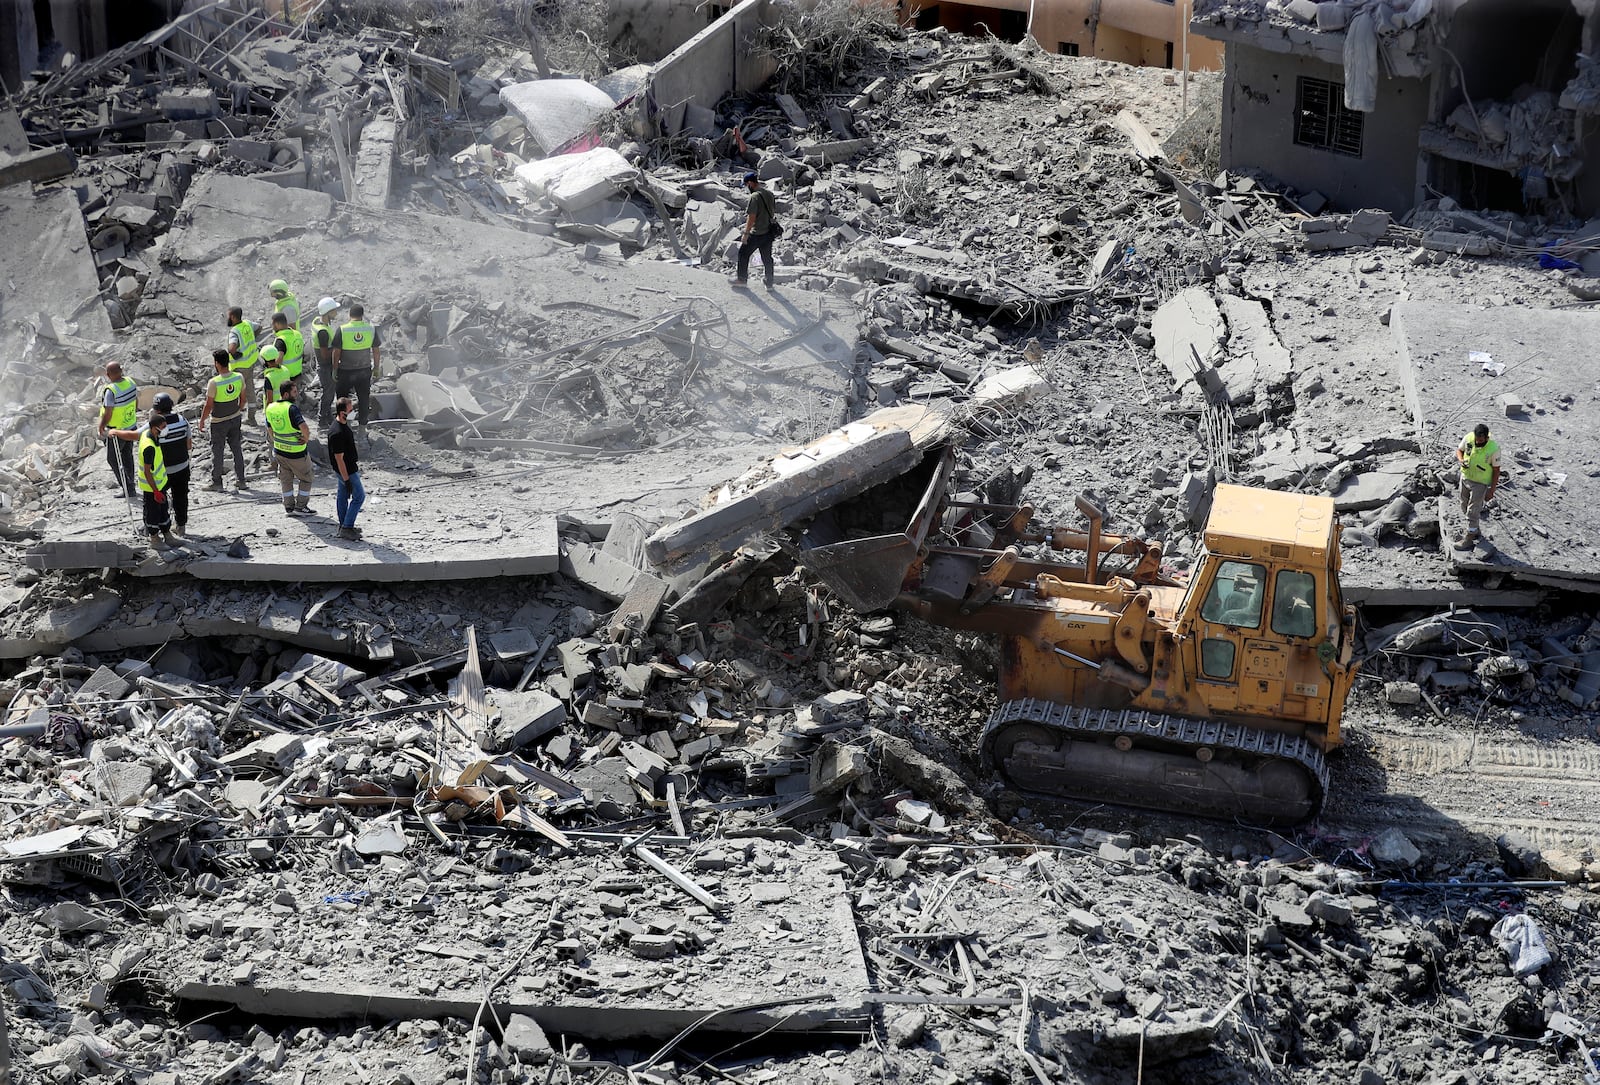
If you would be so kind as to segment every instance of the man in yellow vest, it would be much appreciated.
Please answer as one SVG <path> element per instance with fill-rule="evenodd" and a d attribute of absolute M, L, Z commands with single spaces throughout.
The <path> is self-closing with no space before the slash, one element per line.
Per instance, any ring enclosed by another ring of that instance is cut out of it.
<path fill-rule="evenodd" d="M 287 371 L 283 366 L 279 350 L 274 346 L 269 344 L 261 348 L 260 354 L 264 367 L 263 375 L 264 383 L 262 394 L 262 407 L 268 406 L 284 398 L 283 386 L 290 380 Z"/>
<path fill-rule="evenodd" d="M 206 400 L 198 425 L 199 432 L 205 436 L 209 422 L 212 426 L 210 433 L 211 457 L 211 483 L 206 489 L 213 491 L 223 491 L 224 449 L 231 450 L 236 481 L 235 488 L 240 491 L 247 489 L 242 443 L 242 425 L 244 410 L 245 383 L 243 377 L 233 370 L 229 352 L 217 349 L 213 354 L 215 374 L 207 385 Z"/>
<path fill-rule="evenodd" d="M 123 443 L 136 444 L 138 464 L 137 487 L 143 498 L 143 522 L 152 544 L 155 548 L 165 549 L 175 545 L 170 533 L 171 515 L 168 497 L 169 482 L 160 445 L 161 436 L 166 426 L 166 416 L 159 411 L 152 411 L 147 428 L 141 430 L 133 428 L 110 430 L 111 435 Z"/>
<path fill-rule="evenodd" d="M 1456 457 L 1462 469 L 1459 494 L 1461 511 L 1468 518 L 1465 532 L 1453 541 L 1455 549 L 1472 549 L 1481 536 L 1481 513 L 1485 504 L 1494 497 L 1501 477 L 1500 452 L 1498 444 L 1490 438 L 1490 430 L 1486 424 L 1478 423 L 1474 430 L 1466 435 L 1456 450 Z"/>
<path fill-rule="evenodd" d="M 297 299 L 289 289 L 287 282 L 280 278 L 272 281 L 269 285 L 269 290 L 274 301 L 274 314 L 283 313 L 291 326 L 298 329 L 301 317 Z"/>
<path fill-rule="evenodd" d="M 306 515 L 314 513 L 308 503 L 313 481 L 312 465 L 308 452 L 310 440 L 310 428 L 295 401 L 295 384 L 291 379 L 283 387 L 283 396 L 266 407 L 264 414 L 275 457 L 285 511 L 290 515 Z"/>
<path fill-rule="evenodd" d="M 121 362 L 110 361 L 105 364 L 105 383 L 102 389 L 98 436 L 105 441 L 107 460 L 115 478 L 118 489 L 130 499 L 137 493 L 133 448 L 132 443 L 112 437 L 108 431 L 132 429 L 136 425 L 138 388 L 134 381 L 124 376 Z"/>
<path fill-rule="evenodd" d="M 244 381 L 243 397 L 248 413 L 248 422 L 253 424 L 256 418 L 254 368 L 258 360 L 259 332 L 254 324 L 244 319 L 242 308 L 235 306 L 228 310 L 227 318 L 229 329 L 227 347 L 231 368 L 242 376 Z"/>
<path fill-rule="evenodd" d="M 361 434 L 365 437 L 371 394 L 371 384 L 381 365 L 381 343 L 376 327 L 365 321 L 363 305 L 357 303 L 349 306 L 350 319 L 339 327 L 334 337 L 333 365 L 335 373 L 337 396 L 354 396 L 359 405 L 358 417 Z"/>
<path fill-rule="evenodd" d="M 283 366 L 290 380 L 299 382 L 303 371 L 304 339 L 298 328 L 292 325 L 285 313 L 280 312 L 273 315 L 273 327 L 274 345 L 281 355 Z"/>

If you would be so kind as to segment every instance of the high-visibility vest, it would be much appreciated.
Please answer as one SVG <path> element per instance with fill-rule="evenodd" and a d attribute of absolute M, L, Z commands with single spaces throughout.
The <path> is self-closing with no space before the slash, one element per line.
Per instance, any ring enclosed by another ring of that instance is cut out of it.
<path fill-rule="evenodd" d="M 240 402 L 244 389 L 244 379 L 240 374 L 231 371 L 213 377 L 209 384 L 213 406 L 213 416 L 218 422 L 230 419 L 239 413 L 242 406 Z"/>
<path fill-rule="evenodd" d="M 1492 459 L 1499 451 L 1497 443 L 1491 439 L 1482 445 L 1475 444 L 1475 433 L 1468 433 L 1463 440 L 1461 447 L 1463 454 L 1462 476 L 1471 482 L 1487 483 L 1491 481 L 1493 472 Z"/>
<path fill-rule="evenodd" d="M 102 406 L 106 392 L 111 393 L 111 415 L 108 424 L 110 428 L 128 429 L 133 427 L 137 419 L 137 405 L 138 389 L 136 383 L 125 376 L 121 381 L 107 383 L 102 390 Z"/>
<path fill-rule="evenodd" d="M 265 408 L 265 416 L 271 430 L 274 448 L 278 453 L 294 454 L 304 452 L 307 448 L 307 443 L 299 427 L 293 425 L 290 420 L 291 404 L 279 401 Z"/>
<path fill-rule="evenodd" d="M 337 344 L 341 350 L 340 367 L 345 370 L 358 370 L 372 368 L 372 351 L 375 339 L 375 330 L 369 322 L 352 320 L 339 327 Z"/>
<path fill-rule="evenodd" d="M 295 327 L 275 332 L 277 340 L 282 341 L 283 365 L 291 377 L 299 377 L 303 371 L 304 337 Z"/>
<path fill-rule="evenodd" d="M 154 492 L 146 476 L 144 465 L 146 449 L 154 452 L 150 474 L 153 478 L 156 492 L 167 490 L 168 482 L 164 461 L 158 441 L 152 437 L 148 428 L 143 431 L 138 442 L 138 468 L 136 472 L 139 489 L 143 492 Z"/>
<path fill-rule="evenodd" d="M 231 359 L 230 366 L 236 372 L 242 372 L 251 369 L 257 362 L 259 349 L 254 325 L 248 321 L 242 321 L 231 329 L 239 337 L 240 347 L 240 357 Z"/>
<path fill-rule="evenodd" d="M 282 298 L 275 299 L 274 313 L 281 312 L 285 313 L 291 327 L 297 328 L 300 322 L 300 309 L 295 295 L 291 291 Z"/>
<path fill-rule="evenodd" d="M 333 327 L 327 324 L 325 317 L 320 315 L 312 320 L 310 338 L 313 348 L 319 347 L 319 332 L 329 332 L 327 349 L 331 352 L 332 348 L 337 345 Z"/>
<path fill-rule="evenodd" d="M 186 417 L 178 412 L 167 416 L 168 421 L 158 444 L 162 451 L 164 466 L 170 473 L 188 469 L 188 446 L 190 438 L 190 425 Z"/>
<path fill-rule="evenodd" d="M 265 384 L 261 398 L 263 406 L 267 405 L 266 394 L 269 388 L 275 401 L 281 401 L 283 396 L 282 388 L 291 378 L 284 366 L 280 365 L 273 367 L 269 367 L 264 371 Z"/>

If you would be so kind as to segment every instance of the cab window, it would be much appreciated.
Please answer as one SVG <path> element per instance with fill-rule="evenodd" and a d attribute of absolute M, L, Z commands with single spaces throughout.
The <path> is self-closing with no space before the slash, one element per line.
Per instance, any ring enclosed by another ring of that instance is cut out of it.
<path fill-rule="evenodd" d="M 1201 610 L 1201 617 L 1208 622 L 1252 629 L 1260 627 L 1264 598 L 1265 575 L 1263 566 L 1245 562 L 1223 561 L 1220 566 L 1211 589 Z"/>
<path fill-rule="evenodd" d="M 1298 637 L 1310 637 L 1316 634 L 1315 604 L 1316 580 L 1313 574 L 1299 571 L 1283 570 L 1275 575 L 1271 629 L 1280 635 Z"/>

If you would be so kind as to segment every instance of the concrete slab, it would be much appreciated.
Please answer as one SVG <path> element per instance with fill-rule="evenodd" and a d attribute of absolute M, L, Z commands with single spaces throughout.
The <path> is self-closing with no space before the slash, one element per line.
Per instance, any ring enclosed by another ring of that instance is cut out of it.
<path fill-rule="evenodd" d="M 418 261 L 451 297 L 471 292 L 478 309 L 519 337 L 494 336 L 490 354 L 464 367 L 462 377 L 490 410 L 528 400 L 523 421 L 496 425 L 509 446 L 459 449 L 426 444 L 407 423 L 374 423 L 372 448 L 362 452 L 365 544 L 338 543 L 334 536 L 332 472 L 318 462 L 311 519 L 285 516 L 261 430 L 245 433 L 252 489 L 244 494 L 193 492 L 190 527 L 197 540 L 171 563 L 150 560 L 124 506 L 111 497 L 101 453 L 87 444 L 77 470 L 58 480 L 47 530 L 31 561 L 44 568 L 124 567 L 141 575 L 291 581 L 450 579 L 553 571 L 559 558 L 552 517 L 599 525 L 628 510 L 655 522 L 683 515 L 707 492 L 791 435 L 823 432 L 844 417 L 856 336 L 855 317 L 848 300 L 789 288 L 772 295 L 733 290 L 723 276 L 665 261 L 582 260 L 580 249 L 559 241 L 462 219 L 342 206 L 335 217 L 329 196 L 214 173 L 197 180 L 166 243 L 166 258 L 147 284 L 136 330 L 148 347 L 130 373 L 138 382 L 196 389 L 213 342 L 218 305 L 264 297 L 264 259 L 304 297 L 361 297 L 384 335 L 384 368 L 415 369 L 431 344 L 428 320 L 410 331 L 395 315 L 419 304 Z M 539 346 L 601 342 L 532 368 L 517 361 L 530 354 L 533 329 Z M 228 558 L 225 552 L 236 538 L 249 548 L 249 558 Z M 167 359 L 194 359 L 193 371 L 163 368 Z M 202 486 L 210 451 L 196 449 Z M 387 374 L 377 383 L 380 394 L 395 387 Z"/>
<path fill-rule="evenodd" d="M 591 131 L 600 119 L 617 107 L 610 94 L 583 79 L 568 79 L 547 79 L 518 83 L 501 89 L 500 96 L 508 112 L 522 121 L 542 153 L 551 155 Z"/>
<path fill-rule="evenodd" d="M 372 210 L 381 211 L 389 207 L 395 175 L 397 127 L 395 121 L 385 116 L 370 121 L 362 128 L 359 145 L 352 168 L 355 191 L 351 196 L 352 200 Z"/>
<path fill-rule="evenodd" d="M 1600 421 L 1590 408 L 1594 388 L 1600 384 L 1600 361 L 1592 347 L 1600 338 L 1600 314 L 1510 306 L 1492 308 L 1406 301 L 1395 306 L 1390 325 L 1404 352 L 1402 382 L 1422 445 L 1424 462 L 1450 477 L 1450 491 L 1439 507 L 1447 560 L 1454 569 L 1505 573 L 1533 582 L 1600 584 L 1600 538 L 1594 530 L 1595 509 L 1600 507 Z M 1448 542 L 1465 528 L 1454 494 L 1454 448 L 1474 424 L 1486 421 L 1502 450 L 1504 475 L 1496 501 L 1483 522 L 1486 544 L 1468 552 L 1451 549 Z M 1529 404 L 1526 413 L 1507 419 L 1497 400 L 1510 389 Z M 1503 376 L 1491 376 L 1472 352 L 1484 352 L 1505 365 Z"/>
<path fill-rule="evenodd" d="M 54 332 L 103 343 L 111 339 L 111 324 L 99 297 L 100 283 L 76 196 L 70 189 L 49 190 L 36 196 L 23 189 L 0 190 L 0 280 L 6 284 L 0 308 L 0 407 L 40 400 L 55 390 L 60 373 L 41 356 L 48 345 L 35 342 L 41 314 L 49 314 Z"/>
<path fill-rule="evenodd" d="M 1176 390 L 1193 381 L 1194 370 L 1193 353 L 1198 352 L 1200 359 L 1207 365 L 1214 364 L 1220 352 L 1226 330 L 1222 315 L 1207 289 L 1192 287 L 1182 291 L 1158 308 L 1152 319 L 1151 332 L 1155 339 L 1154 351 L 1157 359 L 1170 373 Z"/>
<path fill-rule="evenodd" d="M 495 1005 L 501 1019 L 524 1013 L 546 1030 L 602 1039 L 673 1035 L 714 1011 L 730 1011 L 706 1024 L 717 1031 L 812 1030 L 834 1022 L 855 1027 L 865 1020 L 869 981 L 839 860 L 809 841 L 783 857 L 775 874 L 762 876 L 745 864 L 743 846 L 718 850 L 716 862 L 692 864 L 688 852 L 668 849 L 664 856 L 729 905 L 719 916 L 693 905 L 662 876 L 641 865 L 629 865 L 610 849 L 518 874 L 478 876 L 476 890 L 439 893 L 430 887 L 408 900 L 372 897 L 357 905 L 324 878 L 292 880 L 293 909 L 273 903 L 282 896 L 271 872 L 250 873 L 232 884 L 228 902 L 194 903 L 189 922 L 154 928 L 153 970 L 176 998 L 232 1004 L 252 1013 L 301 1018 L 473 1018 L 483 989 L 479 961 L 508 968 L 532 936 L 532 948 L 499 986 Z M 196 928 L 195 915 L 218 919 L 226 933 L 209 941 L 221 954 L 207 962 L 182 927 Z M 582 901 L 598 890 L 618 896 L 627 915 L 607 917 Z M 635 953 L 628 946 L 629 931 L 644 937 L 646 930 L 669 937 Z M 549 915 L 560 923 L 564 939 L 537 937 Z M 271 931 L 284 951 L 271 951 L 256 935 Z M 237 967 L 255 965 L 249 982 L 236 982 Z M 307 968 L 304 947 L 315 947 L 317 965 Z M 752 1009 L 786 998 L 801 1000 L 792 1005 Z M 386 863 L 419 862 L 408 853 Z M 787 893 L 756 892 L 778 883 Z"/>

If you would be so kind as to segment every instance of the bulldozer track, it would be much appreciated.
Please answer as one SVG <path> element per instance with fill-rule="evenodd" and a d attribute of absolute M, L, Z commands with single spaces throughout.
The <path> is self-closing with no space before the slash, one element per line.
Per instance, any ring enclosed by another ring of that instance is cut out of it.
<path fill-rule="evenodd" d="M 1566 741 L 1453 731 L 1445 728 L 1424 730 L 1386 725 L 1365 732 L 1366 749 L 1358 754 L 1353 749 L 1347 762 L 1353 770 L 1363 758 L 1382 771 L 1381 787 L 1358 783 L 1365 774 L 1338 767 L 1322 820 L 1323 828 L 1370 832 L 1397 825 L 1416 839 L 1479 848 L 1507 831 L 1522 835 L 1537 847 L 1600 851 L 1600 750 L 1590 740 Z"/>
<path fill-rule="evenodd" d="M 1294 823 L 1315 815 L 1328 791 L 1328 771 L 1323 752 L 1303 737 L 1254 728 L 1234 722 L 1176 716 L 1146 710 L 1084 708 L 1033 698 L 1026 698 L 1000 703 L 987 721 L 980 748 L 984 758 L 1021 791 L 1093 800 L 1102 797 L 1089 788 L 1074 791 L 1033 788 L 997 748 L 1004 734 L 1014 728 L 1036 728 L 1055 737 L 1064 752 L 1074 743 L 1103 748 L 1116 742 L 1119 750 L 1146 750 L 1168 757 L 1164 779 L 1135 794 L 1108 786 L 1103 801 L 1128 802 L 1179 812 L 1226 818 L 1247 817 L 1270 823 Z M 1239 780 L 1261 779 L 1261 765 L 1292 763 L 1305 778 L 1306 795 L 1291 807 L 1278 804 L 1265 786 L 1258 795 L 1236 787 Z M 1218 781 L 1221 766 L 1233 766 L 1232 781 Z M 1195 755 L 1202 749 L 1210 755 L 1203 760 Z M 1131 787 L 1132 777 L 1120 782 Z"/>

